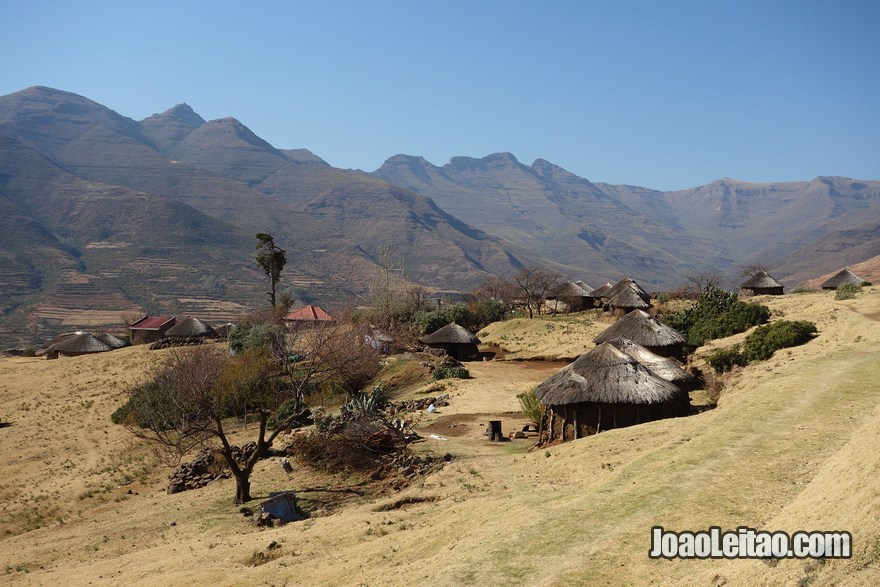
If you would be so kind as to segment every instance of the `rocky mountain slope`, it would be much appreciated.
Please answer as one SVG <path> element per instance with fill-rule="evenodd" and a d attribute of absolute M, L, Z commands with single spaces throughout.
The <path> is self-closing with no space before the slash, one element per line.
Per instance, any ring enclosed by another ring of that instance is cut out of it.
<path fill-rule="evenodd" d="M 255 232 L 271 230 L 289 257 L 281 286 L 325 303 L 361 304 L 381 245 L 392 244 L 412 280 L 437 289 L 470 289 L 490 274 L 509 275 L 525 265 L 545 265 L 573 278 L 599 283 L 628 273 L 650 288 L 671 288 L 683 282 L 686 274 L 709 269 L 735 272 L 739 264 L 764 263 L 787 285 L 880 254 L 880 182 L 827 177 L 799 183 L 755 184 L 724 180 L 690 190 L 666 193 L 641 187 L 590 182 L 542 159 L 527 167 L 507 152 L 481 158 L 456 157 L 440 168 L 419 157 L 395 155 L 373 174 L 334 168 L 306 149 L 278 149 L 232 117 L 206 121 L 184 103 L 137 122 L 82 96 L 41 86 L 0 97 L 0 222 L 0 339 L 27 338 L 78 326 L 118 324 L 120 312 L 187 312 L 224 318 L 265 303 L 265 281 L 252 259 Z"/>
<path fill-rule="evenodd" d="M 526 167 L 506 152 L 478 159 L 456 157 L 440 168 L 419 157 L 400 155 L 389 158 L 373 175 L 429 196 L 445 209 L 489 233 L 534 249 L 540 254 L 569 264 L 583 263 L 587 278 L 631 274 L 650 285 L 659 286 L 682 281 L 684 273 L 707 269 L 736 272 L 739 265 L 760 264 L 769 266 L 787 285 L 871 256 L 880 248 L 880 182 L 822 177 L 806 182 L 755 184 L 726 179 L 689 190 L 662 192 L 634 186 L 593 183 L 541 159 Z"/>
<path fill-rule="evenodd" d="M 14 332 L 20 338 L 78 326 L 119 323 L 118 313 L 128 311 L 212 313 L 231 317 L 246 307 L 264 304 L 264 282 L 253 261 L 254 232 L 271 230 L 290 258 L 281 286 L 298 288 L 325 302 L 359 303 L 374 269 L 378 246 L 389 242 L 407 262 L 411 278 L 427 285 L 448 288 L 471 288 L 491 272 L 510 273 L 534 258 L 511 247 L 452 218 L 427 198 L 357 173 L 334 169 L 306 150 L 279 151 L 232 118 L 206 122 L 184 104 L 137 123 L 74 93 L 37 87 L 0 98 L 0 142 L 6 150 L 0 162 L 0 204 L 10 212 L 3 221 L 16 226 L 4 232 L 0 254 L 0 281 L 5 282 L 0 337 L 8 341 Z M 114 319 L 88 317 L 99 309 L 83 295 L 84 307 L 72 307 L 53 292 L 82 282 L 115 298 Z M 153 273 L 132 275 L 125 269 L 141 256 L 135 249 L 152 246 L 157 259 L 145 262 Z M 28 248 L 36 241 L 49 250 L 38 253 Z M 39 313 L 41 305 L 56 309 L 45 316 Z M 104 201 L 97 204 L 92 195 L 102 193 Z M 162 249 L 154 248 L 156 238 L 166 243 Z M 79 205 L 75 216 L 62 214 Z"/>

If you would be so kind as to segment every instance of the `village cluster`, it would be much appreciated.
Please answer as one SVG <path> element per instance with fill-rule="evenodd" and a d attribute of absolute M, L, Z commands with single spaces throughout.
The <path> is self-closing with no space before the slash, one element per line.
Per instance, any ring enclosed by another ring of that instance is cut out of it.
<path fill-rule="evenodd" d="M 572 440 L 607 430 L 663 418 L 685 416 L 695 412 L 687 392 L 703 385 L 702 375 L 696 368 L 687 366 L 687 338 L 650 314 L 653 297 L 633 279 L 625 277 L 615 284 L 607 283 L 595 289 L 582 281 L 566 283 L 543 302 L 546 311 L 556 314 L 576 312 L 599 308 L 617 317 L 616 321 L 594 339 L 595 347 L 558 371 L 537 387 L 533 393 L 542 406 L 540 421 L 535 421 L 541 444 Z M 213 326 L 196 317 L 144 316 L 129 325 L 127 334 L 72 332 L 59 335 L 42 345 L 37 353 L 51 359 L 109 351 L 133 344 L 149 344 L 151 349 L 196 345 L 226 339 L 235 325 L 229 322 Z M 427 353 L 449 357 L 454 364 L 481 359 L 480 341 L 474 333 L 453 322 L 421 337 L 419 341 Z M 308 328 L 312 325 L 335 323 L 335 318 L 319 306 L 307 305 L 284 314 L 282 322 L 290 328 Z M 761 269 L 740 285 L 741 295 L 783 295 L 783 285 Z M 389 353 L 395 342 L 394 337 L 379 329 L 371 328 L 363 337 L 363 341 L 382 353 Z M 865 281 L 846 268 L 822 283 L 822 289 L 833 290 L 844 284 L 861 285 Z"/>

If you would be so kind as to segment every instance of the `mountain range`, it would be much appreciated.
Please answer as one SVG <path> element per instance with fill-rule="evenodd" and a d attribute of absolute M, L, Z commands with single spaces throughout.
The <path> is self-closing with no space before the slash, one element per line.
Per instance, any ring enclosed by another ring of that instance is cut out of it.
<path fill-rule="evenodd" d="M 361 305 L 382 246 L 388 243 L 405 263 L 408 279 L 435 289 L 467 290 L 491 274 L 510 275 L 523 266 L 543 265 L 573 278 L 599 283 L 629 274 L 649 288 L 670 288 L 682 283 L 685 274 L 711 269 L 731 272 L 739 266 L 758 263 L 771 267 L 775 276 L 788 285 L 880 254 L 880 182 L 822 177 L 806 182 L 753 184 L 724 179 L 695 189 L 671 192 L 590 182 L 540 158 L 528 167 L 506 152 L 481 158 L 456 157 L 442 167 L 415 156 L 395 155 L 373 172 L 337 169 L 306 149 L 276 149 L 233 117 L 206 121 L 185 103 L 137 122 L 80 95 L 36 86 L 0 98 L 0 342 L 34 341 L 64 329 L 120 323 L 121 316 L 142 313 L 187 313 L 219 321 L 266 303 L 267 281 L 254 261 L 255 232 L 270 230 L 289 258 L 281 283 L 303 302 Z"/>

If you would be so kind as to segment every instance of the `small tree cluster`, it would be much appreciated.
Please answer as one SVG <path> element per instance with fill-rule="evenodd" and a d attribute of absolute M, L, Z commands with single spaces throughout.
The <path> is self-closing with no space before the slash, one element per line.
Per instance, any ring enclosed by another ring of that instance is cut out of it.
<path fill-rule="evenodd" d="M 683 334 L 691 346 L 700 346 L 707 341 L 732 335 L 744 331 L 753 326 L 767 322 L 770 316 L 770 310 L 764 305 L 740 301 L 734 293 L 711 286 L 702 292 L 694 305 L 687 310 L 662 317 L 663 321 Z"/>
<path fill-rule="evenodd" d="M 473 332 L 478 331 L 493 322 L 503 320 L 507 314 L 507 305 L 500 300 L 492 299 L 476 299 L 468 303 L 458 303 L 445 305 L 433 310 L 420 312 L 414 317 L 421 333 L 428 334 L 454 322 Z"/>
<path fill-rule="evenodd" d="M 521 295 L 520 301 L 526 306 L 530 318 L 534 318 L 534 313 L 541 314 L 541 309 L 547 297 L 557 295 L 562 285 L 561 275 L 554 271 L 534 267 L 532 268 L 523 268 L 514 275 L 513 282 L 516 286 L 517 293 Z"/>
<path fill-rule="evenodd" d="M 787 321 L 783 320 L 771 324 L 760 326 L 753 332 L 747 336 L 742 345 L 716 351 L 706 359 L 716 372 L 720 373 L 728 371 L 736 365 L 743 366 L 752 362 L 767 360 L 779 349 L 802 345 L 811 340 L 817 334 L 817 329 L 814 323 L 806 321 Z"/>

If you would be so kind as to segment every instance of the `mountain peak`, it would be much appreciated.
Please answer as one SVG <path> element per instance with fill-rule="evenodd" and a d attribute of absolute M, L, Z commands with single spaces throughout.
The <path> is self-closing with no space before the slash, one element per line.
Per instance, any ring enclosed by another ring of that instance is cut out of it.
<path fill-rule="evenodd" d="M 403 154 L 397 154 L 386 159 L 381 168 L 390 167 L 403 166 L 415 168 L 431 167 L 433 165 L 423 157 L 419 156 Z"/>
<path fill-rule="evenodd" d="M 484 162 L 491 163 L 502 163 L 511 165 L 519 167 L 520 163 L 512 153 L 508 152 L 499 152 L 488 155 L 482 159 Z"/>
<path fill-rule="evenodd" d="M 148 119 L 160 118 L 182 122 L 194 128 L 204 125 L 206 121 L 198 114 L 186 103 L 182 103 L 176 105 L 162 113 L 153 115 Z"/>

